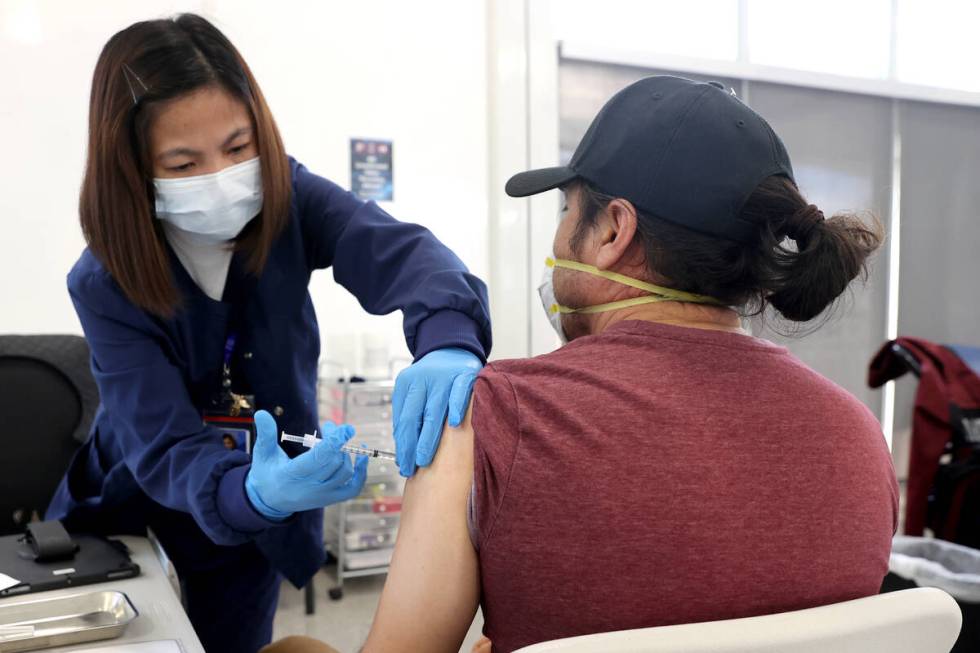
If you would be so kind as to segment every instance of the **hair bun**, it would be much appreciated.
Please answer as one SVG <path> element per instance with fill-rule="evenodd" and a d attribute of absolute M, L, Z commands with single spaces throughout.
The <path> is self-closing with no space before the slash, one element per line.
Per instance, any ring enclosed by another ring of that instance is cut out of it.
<path fill-rule="evenodd" d="M 800 209 L 787 220 L 786 231 L 787 236 L 794 240 L 799 244 L 804 245 L 808 242 L 813 230 L 823 223 L 825 219 L 823 212 L 814 204 L 808 204 Z"/>

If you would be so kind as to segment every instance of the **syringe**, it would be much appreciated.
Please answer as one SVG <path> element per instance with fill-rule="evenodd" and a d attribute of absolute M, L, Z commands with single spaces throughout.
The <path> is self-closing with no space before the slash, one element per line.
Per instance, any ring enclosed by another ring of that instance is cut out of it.
<path fill-rule="evenodd" d="M 373 458 L 395 461 L 396 457 L 394 452 L 362 446 L 358 446 L 346 444 L 341 446 L 340 450 L 343 452 L 358 455 L 364 455 Z M 281 441 L 292 442 L 300 444 L 310 449 L 322 440 L 317 437 L 317 433 L 300 436 L 288 434 L 284 431 L 281 434 Z"/>

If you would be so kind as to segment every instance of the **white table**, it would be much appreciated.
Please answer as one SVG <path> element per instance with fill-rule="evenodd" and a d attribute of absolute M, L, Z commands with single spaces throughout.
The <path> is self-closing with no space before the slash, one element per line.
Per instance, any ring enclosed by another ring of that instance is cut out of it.
<path fill-rule="evenodd" d="M 102 646 L 158 640 L 178 640 L 185 653 L 204 653 L 204 649 L 196 635 L 173 587 L 169 570 L 165 569 L 149 539 L 136 537 L 121 536 L 113 538 L 123 541 L 130 549 L 133 561 L 140 565 L 141 573 L 139 577 L 72 588 L 9 597 L 0 599 L 0 605 L 37 599 L 73 595 L 88 591 L 115 590 L 126 594 L 140 615 L 129 624 L 122 637 L 43 650 L 59 652 L 76 651 Z"/>

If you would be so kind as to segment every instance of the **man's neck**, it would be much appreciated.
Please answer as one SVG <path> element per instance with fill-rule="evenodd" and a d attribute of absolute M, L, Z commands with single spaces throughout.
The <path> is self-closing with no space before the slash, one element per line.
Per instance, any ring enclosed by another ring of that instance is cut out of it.
<path fill-rule="evenodd" d="M 637 320 L 698 329 L 724 331 L 749 335 L 742 327 L 739 314 L 733 309 L 726 307 L 668 301 L 642 305 L 593 315 L 589 329 L 591 334 L 599 334 L 615 324 L 629 320 Z"/>

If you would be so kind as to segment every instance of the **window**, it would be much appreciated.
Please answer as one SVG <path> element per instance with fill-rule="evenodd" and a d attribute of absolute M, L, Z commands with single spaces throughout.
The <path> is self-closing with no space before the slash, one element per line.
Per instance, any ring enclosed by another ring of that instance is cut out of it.
<path fill-rule="evenodd" d="M 980 22 L 980 4 L 974 0 L 899 0 L 897 17 L 896 76 L 899 81 L 924 85 L 980 92 L 980 39 L 976 37 L 977 26 Z"/>
<path fill-rule="evenodd" d="M 891 27 L 891 0 L 823 0 L 819 2 L 787 2 L 783 0 L 748 0 L 748 56 L 751 63 L 857 77 L 887 78 L 889 73 Z"/>
<path fill-rule="evenodd" d="M 551 3 L 556 39 L 620 49 L 661 53 L 702 58 L 735 60 L 738 48 L 738 0 L 687 0 L 680 2 L 673 0 L 607 0 L 603 2 L 592 0 L 562 0 Z"/>

